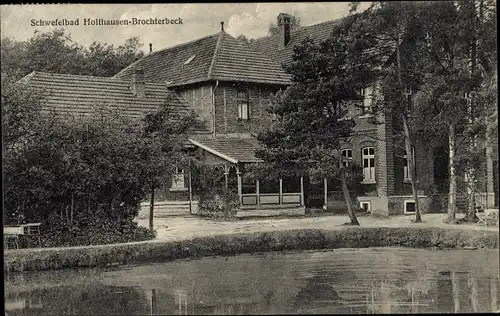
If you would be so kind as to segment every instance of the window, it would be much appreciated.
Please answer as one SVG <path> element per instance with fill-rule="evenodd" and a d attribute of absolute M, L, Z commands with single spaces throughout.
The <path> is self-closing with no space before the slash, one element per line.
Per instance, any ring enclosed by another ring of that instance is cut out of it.
<path fill-rule="evenodd" d="M 404 213 L 407 214 L 414 214 L 415 212 L 415 201 L 413 200 L 405 200 L 404 203 Z"/>
<path fill-rule="evenodd" d="M 372 86 L 367 86 L 369 87 L 362 88 L 360 92 L 360 96 L 361 95 L 363 100 L 363 104 L 361 108 L 360 109 L 360 116 L 367 115 L 371 114 L 372 112 L 374 89 Z"/>
<path fill-rule="evenodd" d="M 186 65 L 190 63 L 195 57 L 197 55 L 194 55 L 190 57 L 184 62 L 184 65 Z"/>
<path fill-rule="evenodd" d="M 372 147 L 366 147 L 362 149 L 362 154 L 363 176 L 363 182 L 371 183 L 375 182 L 375 161 L 374 148 Z"/>
<path fill-rule="evenodd" d="M 408 162 L 406 151 L 404 151 L 404 157 L 403 155 L 404 161 L 404 168 L 403 172 L 404 176 L 404 181 L 406 182 L 411 181 L 411 174 L 410 176 L 408 165 L 409 165 Z M 415 163 L 415 158 L 414 147 L 412 147 L 412 154 L 413 160 Z"/>
<path fill-rule="evenodd" d="M 244 120 L 248 120 L 249 118 L 249 98 L 248 91 L 238 91 L 237 96 L 238 115 L 238 119 Z"/>
<path fill-rule="evenodd" d="M 350 149 L 343 149 L 341 152 L 343 165 L 347 168 L 348 167 L 352 164 L 352 150 Z"/>
<path fill-rule="evenodd" d="M 360 208 L 366 212 L 369 213 L 371 213 L 371 202 L 360 202 Z"/>

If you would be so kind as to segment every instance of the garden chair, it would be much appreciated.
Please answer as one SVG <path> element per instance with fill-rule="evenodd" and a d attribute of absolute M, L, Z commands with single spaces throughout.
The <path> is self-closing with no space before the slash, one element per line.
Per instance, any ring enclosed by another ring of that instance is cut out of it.
<path fill-rule="evenodd" d="M 23 226 L 4 226 L 4 248 L 5 250 L 10 249 L 19 249 L 19 236 L 24 235 L 24 230 Z"/>
<path fill-rule="evenodd" d="M 481 208 L 480 207 L 476 207 L 476 211 L 475 214 L 478 219 L 478 224 L 482 224 L 486 225 L 486 219 L 487 215 L 485 211 Z"/>

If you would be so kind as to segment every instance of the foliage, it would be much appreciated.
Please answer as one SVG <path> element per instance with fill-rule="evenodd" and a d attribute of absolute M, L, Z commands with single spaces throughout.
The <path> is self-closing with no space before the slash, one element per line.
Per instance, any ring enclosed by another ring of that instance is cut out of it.
<path fill-rule="evenodd" d="M 216 167 L 200 164 L 194 167 L 193 187 L 199 194 L 199 215 L 215 218 L 230 218 L 235 216 L 239 206 L 239 198 L 237 193 L 232 186 L 225 187 L 225 177 L 220 167 Z"/>
<path fill-rule="evenodd" d="M 235 216 L 239 207 L 239 199 L 238 194 L 230 190 L 223 190 L 222 194 L 214 194 L 213 198 L 207 198 L 207 196 L 199 201 L 199 213 L 201 216 L 205 216 L 213 218 L 231 218 Z"/>
<path fill-rule="evenodd" d="M 348 25 L 336 30 L 329 39 L 319 43 L 307 38 L 299 45 L 294 48 L 293 61 L 284 68 L 292 76 L 292 83 L 284 92 L 277 95 L 275 103 L 267 110 L 277 118 L 270 129 L 259 134 L 258 138 L 263 147 L 256 151 L 256 155 L 278 170 L 293 170 L 304 174 L 308 169 L 313 176 L 319 174 L 324 177 L 331 178 L 337 177 L 344 178 L 341 153 L 341 142 L 352 136 L 355 123 L 353 119 L 347 116 L 349 107 L 355 106 L 361 98 L 359 91 L 368 83 L 374 80 L 378 73 L 374 68 L 373 60 L 369 55 L 362 53 L 367 49 L 372 48 L 375 42 L 356 40 L 348 33 Z M 351 211 L 351 221 L 357 222 Z M 349 207 L 350 198 L 346 198 Z"/>
<path fill-rule="evenodd" d="M 140 262 L 163 262 L 183 258 L 219 255 L 229 255 L 267 251 L 276 251 L 306 249 L 320 249 L 377 247 L 392 246 L 423 248 L 437 247 L 442 248 L 457 248 L 472 247 L 492 249 L 498 249 L 499 244 L 498 233 L 493 231 L 448 229 L 443 228 L 371 227 L 359 228 L 355 227 L 338 230 L 296 230 L 263 232 L 244 234 L 221 235 L 208 237 L 201 237 L 178 242 L 162 241 L 109 245 L 94 247 L 75 247 L 60 249 L 29 250 L 21 251 L 7 251 L 4 255 L 4 265 L 6 274 L 22 271 L 36 271 L 86 266 L 104 266 L 117 263 L 122 264 Z"/>
<path fill-rule="evenodd" d="M 256 40 L 253 38 L 248 38 L 244 35 L 242 34 L 238 36 L 237 39 L 245 42 L 246 44 L 250 44 L 254 42 Z"/>
<path fill-rule="evenodd" d="M 2 38 L 1 47 L 1 53 L 2 75 L 11 75 L 15 81 L 34 71 L 81 75 L 104 76 L 112 76 L 144 55 L 139 49 L 142 45 L 137 37 L 130 38 L 122 45 L 117 47 L 103 43 L 95 42 L 86 48 L 73 41 L 70 35 L 60 28 L 51 32 L 43 33 L 35 32 L 33 37 L 26 41 L 18 41 L 7 38 Z"/>
<path fill-rule="evenodd" d="M 172 112 L 168 102 L 156 112 L 146 117 L 143 122 L 134 121 L 107 105 L 96 105 L 93 113 L 87 116 L 64 115 L 40 110 L 40 101 L 43 97 L 19 85 L 13 86 L 6 82 L 2 93 L 2 107 L 6 139 L 3 156 L 4 178 L 4 219 L 6 223 L 41 222 L 47 245 L 68 245 L 123 241 L 148 238 L 153 236 L 131 222 L 138 212 L 140 202 L 144 200 L 152 185 L 156 184 L 163 178 L 170 178 L 175 162 L 181 160 L 181 151 L 186 130 L 196 125 L 192 115 Z"/>

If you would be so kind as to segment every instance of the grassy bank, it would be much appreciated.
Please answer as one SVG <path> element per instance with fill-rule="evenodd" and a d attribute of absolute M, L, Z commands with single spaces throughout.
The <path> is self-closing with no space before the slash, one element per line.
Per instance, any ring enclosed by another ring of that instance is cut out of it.
<path fill-rule="evenodd" d="M 471 231 L 454 229 L 432 228 L 377 228 L 349 227 L 338 230 L 295 230 L 225 235 L 195 238 L 190 240 L 173 242 L 151 241 L 136 243 L 81 247 L 54 249 L 23 249 L 4 252 L 4 273 L 23 271 L 36 271 L 78 267 L 90 267 L 143 262 L 160 262 L 189 257 L 194 258 L 213 255 L 229 255 L 241 253 L 302 249 L 349 248 L 358 248 L 392 246 L 423 248 L 461 248 L 468 247 L 494 249 L 498 249 L 499 243 L 498 233 L 493 231 Z"/>

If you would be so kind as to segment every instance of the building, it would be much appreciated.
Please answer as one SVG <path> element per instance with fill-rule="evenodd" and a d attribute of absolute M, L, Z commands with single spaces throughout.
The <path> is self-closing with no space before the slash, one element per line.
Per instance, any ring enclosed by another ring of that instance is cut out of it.
<path fill-rule="evenodd" d="M 277 17 L 280 30 L 278 35 L 258 39 L 250 45 L 227 34 L 222 24 L 219 33 L 155 52 L 151 52 L 110 78 L 34 73 L 21 80 L 34 87 L 50 90 L 47 106 L 58 111 L 82 113 L 88 112 L 96 102 L 106 102 L 136 117 L 153 110 L 168 98 L 177 111 L 194 110 L 205 123 L 206 130 L 194 133 L 188 140 L 187 149 L 202 159 L 205 164 L 219 166 L 228 183 L 236 183 L 241 209 L 267 211 L 286 208 L 298 210 L 300 214 L 319 195 L 305 179 L 279 179 L 272 185 L 267 185 L 258 180 L 245 180 L 244 173 L 245 165 L 261 161 L 253 154 L 258 145 L 256 134 L 272 125 L 272 117 L 265 111 L 273 95 L 291 83 L 290 77 L 280 66 L 291 60 L 294 46 L 307 37 L 320 41 L 326 39 L 343 20 L 330 21 L 290 31 L 290 16 L 281 12 Z M 350 109 L 350 114 L 356 121 L 356 134 L 351 142 L 345 143 L 342 152 L 346 164 L 356 162 L 363 167 L 363 194 L 357 197 L 359 206 L 369 212 L 385 215 L 414 213 L 414 204 L 403 142 L 397 137 L 399 125 L 395 117 L 383 117 L 384 124 L 372 124 L 370 110 L 375 98 L 383 98 L 377 91 L 377 83 L 365 89 L 364 111 Z M 422 212 L 443 211 L 432 202 L 445 193 L 446 161 L 442 159 L 442 149 L 430 147 L 416 137 L 415 155 L 418 186 Z M 188 200 L 192 198 L 190 173 L 179 167 L 169 188 L 159 196 L 173 200 Z M 319 201 L 323 208 L 331 210 L 344 208 L 344 203 L 333 182 L 325 180 L 320 186 Z M 491 195 L 494 182 L 490 171 L 479 189 Z M 494 165 L 489 161 L 487 170 L 491 171 Z"/>

